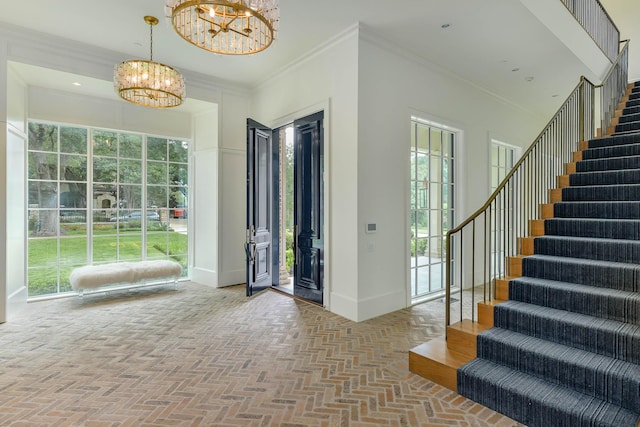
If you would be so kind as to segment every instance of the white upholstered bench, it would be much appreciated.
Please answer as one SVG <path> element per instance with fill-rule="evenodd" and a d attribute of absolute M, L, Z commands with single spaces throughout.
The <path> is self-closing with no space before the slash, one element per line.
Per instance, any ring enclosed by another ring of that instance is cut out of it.
<path fill-rule="evenodd" d="M 147 260 L 149 261 L 127 262 L 93 265 L 85 266 L 74 269 L 69 277 L 72 289 L 82 296 L 84 290 L 100 288 L 111 285 L 128 285 L 157 280 L 173 281 L 177 288 L 177 281 L 182 275 L 182 268 L 180 264 L 176 262 L 167 260 Z"/>

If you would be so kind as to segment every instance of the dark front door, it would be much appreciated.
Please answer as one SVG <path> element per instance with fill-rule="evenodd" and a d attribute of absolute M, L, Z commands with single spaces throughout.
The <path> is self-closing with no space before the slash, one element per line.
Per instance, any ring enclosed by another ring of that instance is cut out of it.
<path fill-rule="evenodd" d="M 247 119 L 247 153 L 246 222 L 247 226 L 245 246 L 246 256 L 246 291 L 249 296 L 272 285 L 273 264 L 272 229 L 272 197 L 273 193 L 272 170 L 272 133 L 271 129 L 253 120 Z"/>
<path fill-rule="evenodd" d="M 323 300 L 324 257 L 323 235 L 324 231 L 323 204 L 323 113 L 320 112 L 304 118 L 294 121 L 294 250 L 295 257 L 294 268 L 294 295 L 322 304 Z"/>

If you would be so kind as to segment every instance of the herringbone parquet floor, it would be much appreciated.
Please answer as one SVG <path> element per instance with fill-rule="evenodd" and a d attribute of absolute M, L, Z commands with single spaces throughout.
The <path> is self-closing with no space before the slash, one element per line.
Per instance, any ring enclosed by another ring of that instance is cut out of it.
<path fill-rule="evenodd" d="M 406 426 L 515 426 L 519 424 L 409 372 L 407 349 L 443 332 L 442 302 L 423 304 L 358 324 L 271 290 L 246 299 L 243 286 L 217 289 L 186 282 L 179 291 L 161 287 L 81 298 L 70 298 L 31 303 L 7 323 L 0 325 L 0 426 Z"/>

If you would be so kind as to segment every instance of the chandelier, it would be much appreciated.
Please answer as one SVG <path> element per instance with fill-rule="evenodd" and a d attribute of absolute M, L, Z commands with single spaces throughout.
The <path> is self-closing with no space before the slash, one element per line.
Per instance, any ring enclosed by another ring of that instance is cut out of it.
<path fill-rule="evenodd" d="M 184 80 L 181 73 L 169 66 L 153 61 L 153 27 L 158 23 L 158 19 L 152 16 L 145 16 L 144 20 L 150 27 L 150 60 L 128 60 L 116 65 L 114 71 L 114 86 L 120 97 L 127 101 L 144 106 L 158 108 L 176 107 L 182 103 L 185 96 L 185 89 Z"/>
<path fill-rule="evenodd" d="M 276 36 L 279 17 L 278 0 L 166 0 L 166 13 L 171 19 L 174 28 L 179 35 L 192 44 L 209 51 L 222 54 L 240 55 L 257 53 L 269 47 Z"/>

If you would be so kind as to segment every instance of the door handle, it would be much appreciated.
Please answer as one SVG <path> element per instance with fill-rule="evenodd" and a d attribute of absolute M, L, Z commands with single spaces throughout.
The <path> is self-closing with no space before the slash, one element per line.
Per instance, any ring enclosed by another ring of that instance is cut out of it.
<path fill-rule="evenodd" d="M 254 235 L 254 227 L 252 226 L 246 230 L 245 252 L 248 260 L 251 264 L 255 264 L 256 246 Z"/>
<path fill-rule="evenodd" d="M 293 232 L 293 245 L 294 265 L 297 264 L 297 260 L 298 242 L 298 229 L 297 225 L 294 225 Z"/>

